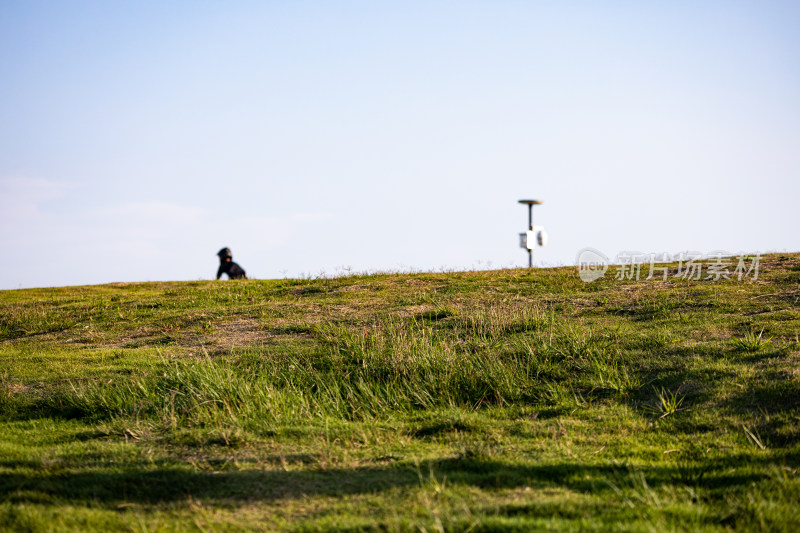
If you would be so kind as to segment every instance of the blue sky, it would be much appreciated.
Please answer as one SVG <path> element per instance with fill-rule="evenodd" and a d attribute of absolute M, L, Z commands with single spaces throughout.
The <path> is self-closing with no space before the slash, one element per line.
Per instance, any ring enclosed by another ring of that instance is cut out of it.
<path fill-rule="evenodd" d="M 550 244 L 535 253 L 540 265 L 572 264 L 581 247 L 592 246 L 611 256 L 626 249 L 646 252 L 799 250 L 800 133 L 800 4 L 789 2 L 531 2 L 498 0 L 490 2 L 0 2 L 0 246 L 7 256 L 0 266 L 0 289 L 128 281 L 211 279 L 216 271 L 216 250 L 227 245 L 251 277 L 268 278 L 373 270 L 502 268 L 527 265 L 516 239 L 528 221 L 519 198 L 542 198 L 534 217 L 549 230 Z"/>

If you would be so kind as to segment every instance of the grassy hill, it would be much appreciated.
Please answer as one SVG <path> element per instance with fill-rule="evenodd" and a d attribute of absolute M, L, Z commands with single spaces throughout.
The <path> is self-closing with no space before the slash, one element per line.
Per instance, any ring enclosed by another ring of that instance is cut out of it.
<path fill-rule="evenodd" d="M 605 279 L 583 284 L 574 268 L 381 275 L 232 282 L 168 282 L 0 291 L 0 529 L 19 531 L 60 530 L 521 531 L 540 530 L 689 531 L 720 530 L 799 531 L 800 523 L 800 254 L 762 256 L 758 279 L 689 280 L 678 278 L 642 280 Z"/>

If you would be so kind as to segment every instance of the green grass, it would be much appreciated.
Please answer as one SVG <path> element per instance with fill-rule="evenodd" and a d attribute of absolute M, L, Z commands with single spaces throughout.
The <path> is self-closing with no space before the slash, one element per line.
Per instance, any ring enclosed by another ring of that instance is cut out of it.
<path fill-rule="evenodd" d="M 800 526 L 800 290 L 800 254 L 762 257 L 758 281 L 612 280 L 583 284 L 574 268 L 372 275 L 292 280 L 146 283 L 0 291 L 0 531 L 122 531 L 520 531 L 543 530 L 656 531 L 796 531 Z"/>
<path fill-rule="evenodd" d="M 771 338 L 762 338 L 764 329 L 762 329 L 757 336 L 753 331 L 746 332 L 742 337 L 733 339 L 733 345 L 740 350 L 748 352 L 756 352 L 760 351 L 769 345 Z"/>

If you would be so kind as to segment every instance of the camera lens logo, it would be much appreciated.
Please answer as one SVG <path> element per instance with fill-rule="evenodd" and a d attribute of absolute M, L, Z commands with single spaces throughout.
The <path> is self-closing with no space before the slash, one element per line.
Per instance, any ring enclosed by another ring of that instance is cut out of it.
<path fill-rule="evenodd" d="M 583 248 L 578 254 L 576 261 L 579 271 L 579 277 L 586 283 L 592 282 L 603 277 L 609 266 L 609 259 L 601 252 L 592 248 Z"/>

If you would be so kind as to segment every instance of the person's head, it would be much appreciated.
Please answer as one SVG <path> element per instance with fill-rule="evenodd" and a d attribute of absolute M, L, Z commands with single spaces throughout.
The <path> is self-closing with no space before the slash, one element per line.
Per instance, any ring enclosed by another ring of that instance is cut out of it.
<path fill-rule="evenodd" d="M 232 259 L 232 254 L 229 248 L 226 247 L 222 249 L 217 254 L 222 262 L 227 261 L 231 261 Z"/>

